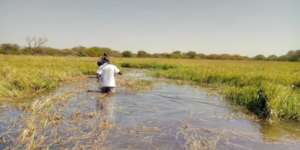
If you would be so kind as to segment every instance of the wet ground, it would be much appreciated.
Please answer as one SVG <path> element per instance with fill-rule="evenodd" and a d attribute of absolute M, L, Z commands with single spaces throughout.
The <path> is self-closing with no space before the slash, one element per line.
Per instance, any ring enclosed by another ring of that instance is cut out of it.
<path fill-rule="evenodd" d="M 124 149 L 137 150 L 144 149 L 148 150 L 159 149 L 165 150 L 200 149 L 268 149 L 277 150 L 300 149 L 300 127 L 298 123 L 290 122 L 276 122 L 272 123 L 259 120 L 241 108 L 232 106 L 218 95 L 212 93 L 208 90 L 185 84 L 179 84 L 167 80 L 148 78 L 140 70 L 131 70 L 122 77 L 125 81 L 136 80 L 148 80 L 154 83 L 151 87 L 143 90 L 131 89 L 126 84 L 117 89 L 114 95 L 104 95 L 99 93 L 96 78 L 87 78 L 65 84 L 49 95 L 37 99 L 29 105 L 19 104 L 1 104 L 0 111 L 0 149 L 104 149 L 113 150 Z"/>

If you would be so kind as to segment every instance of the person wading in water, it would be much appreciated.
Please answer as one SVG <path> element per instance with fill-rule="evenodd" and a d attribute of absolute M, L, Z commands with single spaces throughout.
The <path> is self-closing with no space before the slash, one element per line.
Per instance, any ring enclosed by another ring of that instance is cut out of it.
<path fill-rule="evenodd" d="M 122 75 L 122 74 L 118 68 L 115 65 L 111 64 L 109 59 L 107 56 L 107 55 L 102 57 L 101 63 L 99 63 L 99 67 L 97 71 L 98 82 L 99 81 L 100 81 L 101 87 L 101 92 L 104 93 L 111 93 L 115 92 L 116 83 L 115 79 L 115 75 L 117 74 Z"/>

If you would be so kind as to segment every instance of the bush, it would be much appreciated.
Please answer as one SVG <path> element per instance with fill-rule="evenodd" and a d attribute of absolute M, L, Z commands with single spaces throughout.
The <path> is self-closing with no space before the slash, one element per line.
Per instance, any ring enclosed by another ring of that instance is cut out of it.
<path fill-rule="evenodd" d="M 197 53 L 193 51 L 188 51 L 190 52 L 185 53 L 186 57 L 191 58 L 195 58 L 197 55 Z"/>
<path fill-rule="evenodd" d="M 149 57 L 151 55 L 149 54 L 145 51 L 138 51 L 137 53 L 137 57 Z"/>
<path fill-rule="evenodd" d="M 0 47 L 0 54 L 19 54 L 19 50 L 20 48 L 17 44 L 13 44 L 5 43 L 6 44 L 1 44 Z"/>
<path fill-rule="evenodd" d="M 131 51 L 124 51 L 123 53 L 122 51 L 122 56 L 125 57 L 132 57 L 133 55 Z"/>
<path fill-rule="evenodd" d="M 257 55 L 252 59 L 258 60 L 262 60 L 266 59 L 265 56 L 260 54 L 261 55 Z"/>

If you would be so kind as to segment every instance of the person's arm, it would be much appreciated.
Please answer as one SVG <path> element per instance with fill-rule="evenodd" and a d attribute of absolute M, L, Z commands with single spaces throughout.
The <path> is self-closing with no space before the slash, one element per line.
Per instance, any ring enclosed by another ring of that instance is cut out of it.
<path fill-rule="evenodd" d="M 115 73 L 119 75 L 122 75 L 122 73 L 115 65 Z"/>
<path fill-rule="evenodd" d="M 98 81 L 99 81 L 103 72 L 101 65 L 97 70 L 96 72 Z"/>
<path fill-rule="evenodd" d="M 96 73 L 97 80 L 100 81 L 101 77 L 101 75 L 97 74 Z"/>

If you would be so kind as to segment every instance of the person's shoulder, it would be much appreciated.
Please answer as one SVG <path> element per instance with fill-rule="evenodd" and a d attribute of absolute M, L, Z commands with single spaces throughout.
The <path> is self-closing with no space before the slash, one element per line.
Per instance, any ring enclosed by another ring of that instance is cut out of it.
<path fill-rule="evenodd" d="M 102 65 L 98 67 L 100 68 L 98 69 L 102 69 L 106 66 Z"/>
<path fill-rule="evenodd" d="M 116 65 L 112 64 L 107 64 L 111 67 L 116 67 Z"/>
<path fill-rule="evenodd" d="M 100 68 L 105 69 L 103 68 L 109 67 L 109 64 L 106 63 L 102 65 L 98 68 Z"/>
<path fill-rule="evenodd" d="M 118 70 L 118 67 L 116 65 L 112 64 L 110 64 L 110 68 Z"/>

